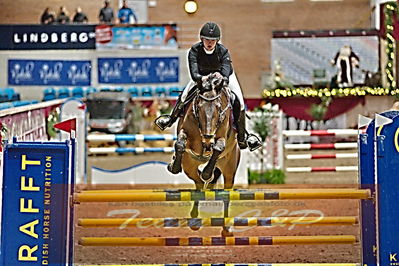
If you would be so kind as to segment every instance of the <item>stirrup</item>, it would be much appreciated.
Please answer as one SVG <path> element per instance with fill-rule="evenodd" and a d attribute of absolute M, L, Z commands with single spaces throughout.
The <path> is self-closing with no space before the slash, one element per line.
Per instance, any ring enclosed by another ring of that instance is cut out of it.
<path fill-rule="evenodd" d="M 169 122 L 166 124 L 162 124 L 162 119 L 171 118 L 170 115 L 162 115 L 158 117 L 157 117 L 154 122 L 162 131 L 166 129 L 166 128 L 170 126 L 170 119 Z"/>
<path fill-rule="evenodd" d="M 252 134 L 248 134 L 247 139 L 247 144 L 251 152 L 261 147 L 262 146 L 262 142 L 261 141 L 256 135 L 251 133 Z M 250 138 L 253 138 L 251 141 Z"/>

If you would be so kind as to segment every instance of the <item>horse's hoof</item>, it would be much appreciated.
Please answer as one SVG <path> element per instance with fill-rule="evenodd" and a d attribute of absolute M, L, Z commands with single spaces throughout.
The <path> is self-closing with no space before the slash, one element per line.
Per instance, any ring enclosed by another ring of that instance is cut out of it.
<path fill-rule="evenodd" d="M 221 232 L 221 236 L 224 237 L 230 237 L 234 236 L 233 232 L 232 232 L 228 229 L 224 228 Z"/>
<path fill-rule="evenodd" d="M 198 231 L 200 228 L 200 226 L 190 226 L 190 229 L 194 231 Z"/>
<path fill-rule="evenodd" d="M 198 214 L 198 210 L 194 211 L 194 210 L 190 212 L 191 219 L 192 218 L 197 218 L 199 213 Z"/>

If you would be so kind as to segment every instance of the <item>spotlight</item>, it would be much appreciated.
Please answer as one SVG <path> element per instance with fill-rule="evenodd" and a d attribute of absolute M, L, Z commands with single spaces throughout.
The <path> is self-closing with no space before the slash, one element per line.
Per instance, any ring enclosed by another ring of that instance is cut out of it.
<path fill-rule="evenodd" d="M 190 14 L 194 14 L 198 9 L 198 5 L 196 1 L 194 0 L 186 0 L 184 4 L 184 9 L 186 13 Z"/>

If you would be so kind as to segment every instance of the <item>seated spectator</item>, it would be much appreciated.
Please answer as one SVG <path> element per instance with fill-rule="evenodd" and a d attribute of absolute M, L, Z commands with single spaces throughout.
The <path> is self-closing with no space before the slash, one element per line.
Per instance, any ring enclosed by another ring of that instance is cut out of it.
<path fill-rule="evenodd" d="M 100 9 L 99 18 L 100 23 L 113 23 L 114 21 L 114 12 L 112 8 L 110 6 L 110 2 L 109 0 L 105 0 L 104 3 L 104 7 Z"/>
<path fill-rule="evenodd" d="M 119 22 L 122 24 L 127 24 L 131 23 L 132 19 L 134 20 L 134 24 L 138 22 L 137 17 L 135 13 L 132 9 L 127 6 L 127 4 L 126 0 L 124 0 L 121 9 L 119 9 L 118 16 Z"/>
<path fill-rule="evenodd" d="M 68 15 L 69 13 L 66 8 L 65 6 L 61 6 L 59 12 L 57 16 L 57 20 L 56 18 L 57 23 L 61 24 L 65 24 L 70 22 L 70 19 Z"/>
<path fill-rule="evenodd" d="M 53 10 L 52 12 L 49 7 L 46 7 L 46 8 L 41 16 L 41 20 L 40 18 L 41 24 L 47 24 L 45 25 L 52 24 L 55 22 L 55 18 Z"/>
<path fill-rule="evenodd" d="M 83 12 L 82 11 L 81 7 L 78 6 L 76 9 L 76 12 L 73 18 L 73 22 L 76 23 L 86 23 L 88 22 L 88 18 L 86 14 Z"/>

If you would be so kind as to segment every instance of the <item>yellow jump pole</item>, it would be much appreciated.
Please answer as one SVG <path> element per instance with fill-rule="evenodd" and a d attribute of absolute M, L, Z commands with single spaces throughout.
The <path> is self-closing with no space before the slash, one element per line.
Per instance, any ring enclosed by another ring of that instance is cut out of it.
<path fill-rule="evenodd" d="M 294 199 L 367 199 L 371 198 L 371 192 L 367 189 L 360 190 L 356 189 L 308 189 L 306 190 L 258 191 L 187 191 L 165 192 L 144 192 L 128 193 L 124 192 L 120 193 L 103 193 L 100 191 L 96 193 L 75 193 L 75 202 L 122 202 L 145 201 L 180 201 L 209 200 L 271 200 Z"/>
<path fill-rule="evenodd" d="M 356 243 L 356 237 L 353 235 L 326 235 L 324 236 L 277 236 L 255 237 L 180 237 L 173 238 L 171 237 L 167 238 L 147 237 L 82 237 L 79 242 L 80 245 L 87 246 L 228 246 L 226 245 L 233 246 L 268 245 L 282 245 L 305 244 L 352 244 Z"/>
<path fill-rule="evenodd" d="M 137 227 L 141 228 L 156 227 L 161 227 L 174 228 L 192 226 L 206 227 L 215 226 L 263 226 L 294 225 L 351 225 L 359 223 L 357 217 L 353 216 L 339 216 L 335 217 L 262 217 L 240 218 L 133 218 L 83 218 L 78 220 L 78 225 L 84 227 Z"/>

